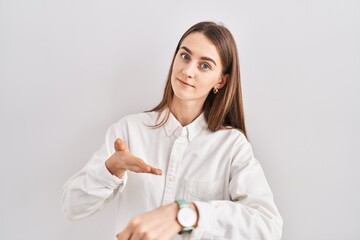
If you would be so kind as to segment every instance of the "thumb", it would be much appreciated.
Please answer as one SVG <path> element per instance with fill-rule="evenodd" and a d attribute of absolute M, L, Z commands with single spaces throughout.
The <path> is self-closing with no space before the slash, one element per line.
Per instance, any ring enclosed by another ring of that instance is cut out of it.
<path fill-rule="evenodd" d="M 117 138 L 114 143 L 115 152 L 116 151 L 128 151 L 128 148 L 126 144 L 119 138 Z"/>

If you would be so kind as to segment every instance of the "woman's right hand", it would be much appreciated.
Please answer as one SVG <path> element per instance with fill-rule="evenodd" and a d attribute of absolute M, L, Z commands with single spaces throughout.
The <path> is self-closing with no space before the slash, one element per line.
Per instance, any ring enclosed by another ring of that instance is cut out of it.
<path fill-rule="evenodd" d="M 115 153 L 107 160 L 106 160 L 105 164 L 108 170 L 114 175 L 120 178 L 127 170 L 139 173 L 148 173 L 156 175 L 162 175 L 162 170 L 149 165 L 139 158 L 134 156 L 129 150 L 126 144 L 122 140 L 118 138 L 114 143 Z"/>

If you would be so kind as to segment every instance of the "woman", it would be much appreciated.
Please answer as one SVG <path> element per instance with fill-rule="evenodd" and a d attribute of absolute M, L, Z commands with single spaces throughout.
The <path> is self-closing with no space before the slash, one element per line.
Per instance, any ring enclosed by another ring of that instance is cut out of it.
<path fill-rule="evenodd" d="M 88 216 L 105 206 L 113 197 L 118 196 L 118 206 L 116 227 L 117 239 L 254 239 L 280 239 L 282 231 L 282 219 L 274 203 L 272 194 L 259 162 L 255 159 L 246 136 L 240 80 L 239 60 L 235 41 L 227 28 L 212 22 L 199 22 L 184 33 L 177 46 L 168 76 L 163 98 L 159 105 L 150 111 L 125 117 L 110 127 L 107 132 L 105 144 L 94 155 L 85 167 L 65 184 L 62 199 L 63 209 L 69 218 L 78 219 Z"/>

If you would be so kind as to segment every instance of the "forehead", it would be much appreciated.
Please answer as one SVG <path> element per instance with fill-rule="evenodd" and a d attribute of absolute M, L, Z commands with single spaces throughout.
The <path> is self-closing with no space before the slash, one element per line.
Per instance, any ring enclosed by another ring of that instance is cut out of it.
<path fill-rule="evenodd" d="M 188 48 L 193 54 L 199 57 L 208 57 L 213 59 L 218 63 L 220 64 L 220 56 L 216 47 L 203 33 L 198 32 L 194 32 L 185 37 L 180 46 L 180 48 L 184 46 Z"/>

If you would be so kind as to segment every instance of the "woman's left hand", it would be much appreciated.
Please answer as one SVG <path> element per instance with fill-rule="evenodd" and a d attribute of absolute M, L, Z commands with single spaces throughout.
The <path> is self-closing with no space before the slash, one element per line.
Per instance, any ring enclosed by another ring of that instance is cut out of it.
<path fill-rule="evenodd" d="M 166 239 L 170 239 L 174 236 L 181 231 L 182 227 L 178 222 L 176 218 L 177 217 L 178 207 L 176 203 L 172 203 L 167 205 L 162 206 L 156 209 L 138 216 L 132 219 L 124 230 L 116 235 L 118 240 L 139 240 Z"/>

